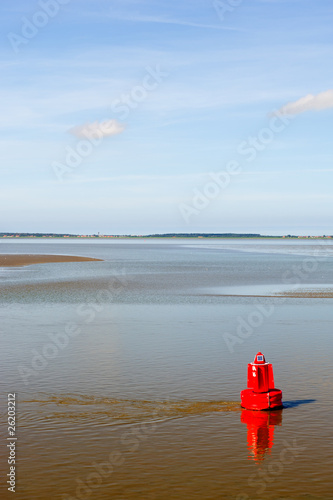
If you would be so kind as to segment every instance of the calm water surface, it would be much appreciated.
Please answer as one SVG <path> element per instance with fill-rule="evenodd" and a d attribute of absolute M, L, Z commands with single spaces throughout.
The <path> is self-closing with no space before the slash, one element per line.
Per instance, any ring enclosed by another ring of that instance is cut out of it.
<path fill-rule="evenodd" d="M 333 244 L 328 241 L 197 240 L 37 241 L 0 241 L 0 253 L 40 253 L 88 256 L 105 259 L 101 262 L 45 264 L 19 268 L 0 268 L 1 354 L 0 372 L 2 423 L 7 392 L 16 392 L 18 401 L 17 490 L 15 498 L 32 500 L 61 499 L 160 499 L 309 500 L 332 499 L 333 382 L 332 297 L 302 296 L 303 290 L 331 290 L 333 286 Z M 239 391 L 246 387 L 246 367 L 260 349 L 273 364 L 276 386 L 283 390 L 284 410 L 272 412 L 250 412 L 239 407 Z M 3 479 L 7 473 L 6 426 L 1 424 L 1 498 L 11 498 Z M 294 292 L 293 297 L 283 296 L 285 290 Z"/>

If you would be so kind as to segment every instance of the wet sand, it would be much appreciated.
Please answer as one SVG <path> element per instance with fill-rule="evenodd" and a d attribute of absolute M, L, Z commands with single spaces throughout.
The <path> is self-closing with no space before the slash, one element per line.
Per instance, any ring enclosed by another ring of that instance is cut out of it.
<path fill-rule="evenodd" d="M 292 297 L 311 298 L 333 298 L 333 289 L 331 288 L 323 288 L 321 289 L 305 289 L 298 291 L 288 291 L 283 293 L 284 298 L 285 297 L 289 297 L 294 298 Z"/>
<path fill-rule="evenodd" d="M 0 289 L 2 294 L 9 293 L 21 294 L 26 297 L 29 292 L 39 293 L 43 295 L 47 294 L 50 300 L 51 294 L 56 293 L 59 300 L 59 294 L 67 292 L 82 294 L 86 292 L 98 292 L 102 290 L 108 290 L 113 293 L 118 293 L 122 291 L 139 293 L 140 292 L 154 290 L 164 291 L 168 290 L 167 284 L 161 279 L 158 286 L 154 283 L 138 278 L 120 276 L 109 279 L 100 277 L 96 278 L 82 279 L 60 279 L 57 281 L 43 283 L 38 281 L 30 283 L 0 283 Z M 308 299 L 333 299 L 333 289 L 330 287 L 324 288 L 287 290 L 278 293 L 256 294 L 233 293 L 189 294 L 194 297 L 219 298 L 273 299 L 282 302 L 288 299 L 297 299 L 301 298 Z M 64 256 L 64 261 L 60 256 L 56 256 L 54 261 L 51 256 L 44 256 L 52 260 L 16 264 L 5 264 L 5 266 L 23 266 L 33 264 L 51 262 L 75 262 L 100 260 L 95 259 Z M 1 258 L 0 254 L 0 267 L 3 266 Z M 178 297 L 185 296 L 179 292 Z M 63 301 L 68 301 L 67 295 Z M 60 257 L 57 261 L 56 257 Z"/>
<path fill-rule="evenodd" d="M 73 262 L 96 261 L 102 261 L 102 259 L 98 259 L 94 258 L 77 256 L 59 255 L 49 255 L 27 254 L 0 254 L 0 267 L 11 267 L 26 266 L 34 264 L 54 263 L 65 262 Z"/>
<path fill-rule="evenodd" d="M 203 294 L 200 296 L 213 297 L 231 297 L 254 298 L 272 298 L 277 299 L 282 298 L 280 299 L 291 298 L 333 298 L 333 290 L 329 289 L 330 290 L 314 291 L 302 291 L 286 292 L 282 292 L 279 294 L 253 295 L 255 294 Z"/>
<path fill-rule="evenodd" d="M 298 287 L 291 289 L 282 290 L 278 292 L 273 292 L 275 291 L 260 294 L 256 293 L 223 293 L 201 294 L 201 296 L 224 297 L 268 298 L 280 299 L 291 298 L 333 298 L 333 287 L 331 286 L 305 285 L 307 286 Z"/>
<path fill-rule="evenodd" d="M 144 421 L 162 421 L 196 415 L 197 416 L 219 412 L 242 412 L 240 401 L 230 401 L 218 400 L 214 401 L 168 400 L 139 400 L 106 398 L 95 396 L 72 394 L 50 395 L 44 394 L 39 397 L 22 401 L 22 416 L 36 419 L 36 408 L 38 407 L 39 418 L 53 421 L 70 419 L 71 422 L 100 422 L 100 424 L 107 422 L 108 426 L 120 424 L 138 424 Z"/>

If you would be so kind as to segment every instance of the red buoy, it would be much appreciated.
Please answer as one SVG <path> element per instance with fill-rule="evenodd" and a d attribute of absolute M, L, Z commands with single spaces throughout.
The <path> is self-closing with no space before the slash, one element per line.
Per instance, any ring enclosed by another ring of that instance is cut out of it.
<path fill-rule="evenodd" d="M 266 410 L 280 408 L 282 407 L 282 391 L 274 387 L 274 380 L 272 364 L 266 363 L 264 355 L 260 352 L 258 352 L 253 363 L 248 363 L 247 389 L 241 391 L 241 407 L 252 410 Z"/>

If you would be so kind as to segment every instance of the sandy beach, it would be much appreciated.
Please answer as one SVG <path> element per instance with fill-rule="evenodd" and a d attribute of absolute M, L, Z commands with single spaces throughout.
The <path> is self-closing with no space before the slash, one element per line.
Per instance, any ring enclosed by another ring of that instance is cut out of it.
<path fill-rule="evenodd" d="M 65 262 L 73 262 L 96 261 L 102 261 L 102 259 L 91 258 L 87 257 L 74 256 L 62 255 L 55 255 L 21 254 L 0 254 L 0 267 L 11 267 L 26 266 L 34 264 L 54 263 Z"/>

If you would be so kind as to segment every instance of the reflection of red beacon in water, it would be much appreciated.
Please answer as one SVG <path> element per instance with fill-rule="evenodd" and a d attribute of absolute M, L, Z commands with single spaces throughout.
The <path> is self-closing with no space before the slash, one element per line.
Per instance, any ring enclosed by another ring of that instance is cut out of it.
<path fill-rule="evenodd" d="M 270 454 L 274 438 L 274 425 L 282 425 L 282 412 L 280 411 L 263 412 L 253 411 L 243 409 L 241 415 L 241 422 L 247 425 L 247 440 L 248 448 L 250 451 L 249 459 L 251 459 L 258 463 L 264 460 L 266 452 Z"/>
<path fill-rule="evenodd" d="M 248 363 L 247 389 L 241 391 L 241 407 L 252 410 L 266 410 L 280 408 L 282 407 L 282 391 L 274 387 L 274 380 L 272 364 L 266 363 L 264 355 L 260 352 L 258 352 L 253 363 Z"/>

